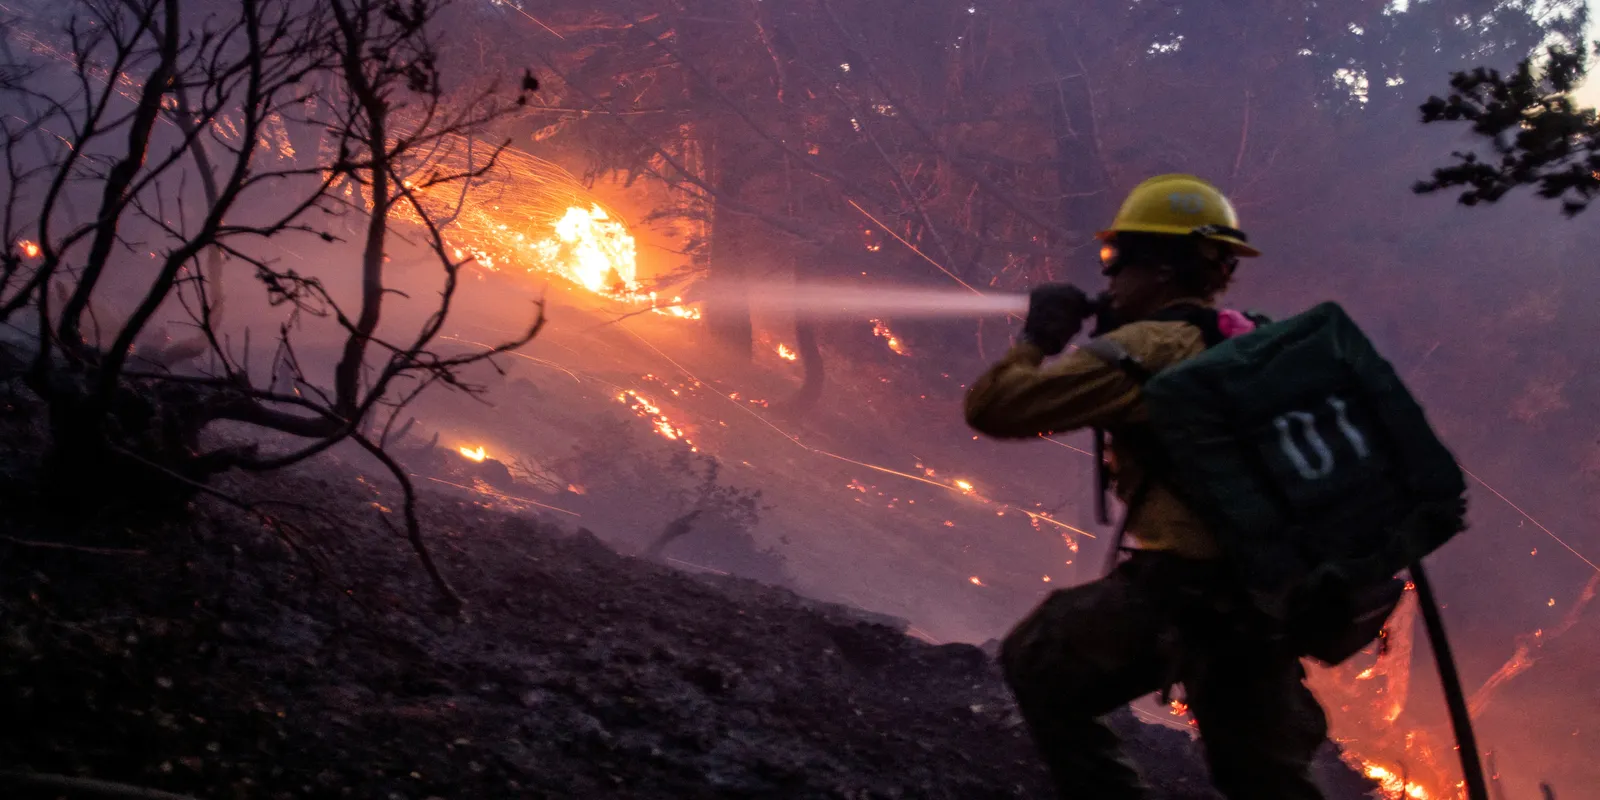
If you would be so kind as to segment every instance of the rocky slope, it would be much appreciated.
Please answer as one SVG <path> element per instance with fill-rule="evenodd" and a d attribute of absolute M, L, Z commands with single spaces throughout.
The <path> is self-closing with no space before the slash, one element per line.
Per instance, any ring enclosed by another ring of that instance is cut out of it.
<path fill-rule="evenodd" d="M 248 511 L 211 496 L 197 499 L 185 520 L 128 529 L 121 509 L 95 509 L 93 487 L 82 487 L 83 508 L 65 509 L 42 502 L 29 465 L 37 444 L 26 414 L 13 406 L 0 443 L 0 706 L 0 797 L 115 797 L 77 785 L 44 787 L 20 773 L 95 779 L 202 798 L 711 798 L 715 797 L 928 798 L 1047 797 L 1046 783 L 991 660 L 976 646 L 926 644 L 854 612 L 744 580 L 690 575 L 614 553 L 591 535 L 487 507 L 470 497 L 430 496 L 424 505 L 433 548 L 469 605 L 463 616 L 441 614 L 406 543 L 378 521 L 394 492 L 332 459 L 268 479 L 232 480 L 219 487 L 235 497 L 294 499 Z M 1196 746 L 1183 734 L 1126 718 L 1134 750 L 1168 798 L 1209 798 Z M 1335 800 L 1360 798 L 1365 786 L 1330 755 L 1324 768 Z"/>

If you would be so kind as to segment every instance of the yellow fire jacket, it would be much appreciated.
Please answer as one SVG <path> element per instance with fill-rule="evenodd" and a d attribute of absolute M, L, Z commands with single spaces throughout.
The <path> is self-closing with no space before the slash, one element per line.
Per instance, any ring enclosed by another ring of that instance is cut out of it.
<path fill-rule="evenodd" d="M 966 420 L 974 430 L 994 438 L 1019 439 L 1092 427 L 1112 431 L 1109 447 L 1115 491 L 1125 504 L 1144 478 L 1143 469 L 1127 441 L 1117 442 L 1116 430 L 1147 419 L 1138 383 L 1122 369 L 1082 349 L 1073 350 L 1047 365 L 1038 347 L 1020 342 L 970 387 L 965 402 Z M 1165 486 L 1155 480 L 1147 489 L 1126 526 L 1132 546 L 1200 559 L 1217 557 L 1217 544 L 1209 528 Z M 1206 348 L 1198 328 L 1180 321 L 1143 321 L 1123 326 L 1106 335 L 1153 372 L 1201 353 Z"/>

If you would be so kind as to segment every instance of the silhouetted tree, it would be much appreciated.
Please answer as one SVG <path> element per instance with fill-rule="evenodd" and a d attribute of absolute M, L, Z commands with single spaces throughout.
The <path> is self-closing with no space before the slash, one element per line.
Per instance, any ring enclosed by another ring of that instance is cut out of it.
<path fill-rule="evenodd" d="M 75 0 L 8 23 L 0 33 L 35 46 L 0 51 L 0 94 L 9 110 L 0 126 L 0 247 L 0 324 L 21 319 L 32 334 L 22 379 L 48 408 L 50 439 L 45 483 L 65 491 L 91 484 L 99 494 L 118 492 L 144 506 L 186 498 L 217 473 L 233 469 L 264 471 L 291 465 L 342 442 L 354 442 L 384 464 L 403 489 L 405 532 L 444 598 L 457 599 L 422 544 L 410 478 L 371 431 L 392 424 L 418 392 L 440 384 L 475 392 L 461 377 L 462 368 L 531 341 L 543 324 L 542 308 L 523 331 L 489 351 L 458 356 L 434 350 L 467 262 L 447 249 L 428 192 L 446 194 L 492 170 L 499 148 L 474 161 L 470 139 L 512 107 L 487 87 L 446 90 L 437 55 L 439 0 L 228 0 Z M 259 281 L 270 304 L 289 310 L 268 369 L 252 369 L 249 337 L 236 342 L 218 326 L 222 259 Z M 385 271 L 404 219 L 438 270 L 438 298 L 427 318 L 410 331 L 380 331 L 379 322 L 396 291 Z M 328 275 L 308 275 L 281 264 L 277 245 L 287 238 L 330 244 L 351 228 L 360 236 L 359 292 L 353 304 L 328 287 Z M 320 376 L 295 355 L 296 319 L 329 319 L 343 337 L 336 365 Z M 195 330 L 185 354 L 210 358 L 175 370 L 168 347 L 154 360 L 141 344 L 152 322 L 175 313 Z M 268 453 L 261 435 L 220 442 L 202 436 L 219 421 L 289 436 L 286 451 Z M 95 311 L 95 295 L 130 287 L 137 306 L 115 324 Z M 310 129 L 308 153 L 295 153 L 285 129 Z M 465 142 L 466 167 L 446 157 Z M 203 189 L 199 201 L 185 190 L 193 181 Z M 93 198 L 86 215 L 77 204 Z"/>
<path fill-rule="evenodd" d="M 1586 73 L 1585 53 L 1552 46 L 1541 65 L 1528 58 L 1509 74 L 1483 67 L 1453 74 L 1448 98 L 1432 97 L 1421 107 L 1424 124 L 1442 121 L 1471 123 L 1472 132 L 1486 141 L 1492 152 L 1485 158 L 1471 151 L 1453 153 L 1457 163 L 1434 170 L 1432 179 L 1416 183 L 1415 192 L 1424 193 L 1460 188 L 1459 201 L 1466 205 L 1495 202 L 1515 187 L 1532 186 L 1540 197 L 1560 200 L 1563 213 L 1570 217 L 1582 212 L 1600 191 L 1600 120 L 1594 108 L 1580 108 L 1571 96 Z"/>

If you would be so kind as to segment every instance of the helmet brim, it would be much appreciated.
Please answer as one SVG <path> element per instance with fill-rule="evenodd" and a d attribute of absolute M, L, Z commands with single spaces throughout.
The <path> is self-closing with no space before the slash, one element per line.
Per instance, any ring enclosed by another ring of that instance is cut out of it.
<path fill-rule="evenodd" d="M 1181 236 L 1187 236 L 1194 233 L 1193 229 L 1181 226 L 1150 224 L 1130 223 L 1111 229 L 1100 231 L 1095 236 L 1096 240 L 1104 241 L 1109 240 L 1119 233 L 1148 233 Z M 1239 257 L 1259 257 L 1262 251 L 1235 237 L 1224 235 L 1210 235 L 1205 237 L 1209 240 L 1227 244 L 1233 254 Z"/>

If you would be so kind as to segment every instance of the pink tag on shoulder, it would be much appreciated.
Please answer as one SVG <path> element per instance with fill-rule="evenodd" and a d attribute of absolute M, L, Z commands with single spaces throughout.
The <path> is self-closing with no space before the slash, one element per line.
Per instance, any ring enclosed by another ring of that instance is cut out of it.
<path fill-rule="evenodd" d="M 1242 313 L 1231 309 L 1226 309 L 1218 312 L 1218 326 L 1220 331 L 1225 338 L 1230 338 L 1250 332 L 1256 328 L 1256 324 Z"/>

